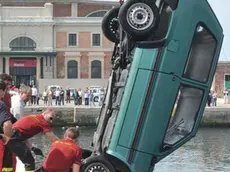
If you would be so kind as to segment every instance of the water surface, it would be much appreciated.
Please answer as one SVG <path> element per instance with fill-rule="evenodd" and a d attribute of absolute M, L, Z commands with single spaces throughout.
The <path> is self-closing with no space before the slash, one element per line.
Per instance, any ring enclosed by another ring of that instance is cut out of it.
<path fill-rule="evenodd" d="M 222 129 L 206 128 L 204 129 L 200 129 L 196 137 L 179 149 L 156 165 L 154 172 L 230 172 L 230 129 Z M 94 128 L 80 128 L 81 134 L 79 139 L 79 143 L 82 147 L 86 148 L 90 148 L 91 143 L 94 130 Z M 49 151 L 50 143 L 44 135 L 39 135 L 34 137 L 31 141 L 40 148 L 46 153 Z M 63 137 L 63 130 L 60 128 L 54 128 L 54 132 L 60 137 Z M 36 158 L 37 161 L 41 163 L 43 159 Z"/>

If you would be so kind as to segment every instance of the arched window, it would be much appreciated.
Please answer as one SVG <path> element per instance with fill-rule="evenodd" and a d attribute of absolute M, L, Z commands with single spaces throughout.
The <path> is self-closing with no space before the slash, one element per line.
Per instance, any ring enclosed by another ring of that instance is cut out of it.
<path fill-rule="evenodd" d="M 35 40 L 34 42 L 31 38 L 25 37 L 18 37 L 11 41 L 9 46 L 11 49 L 11 51 L 34 51 L 36 47 L 36 45 Z"/>
<path fill-rule="evenodd" d="M 74 60 L 70 60 L 69 62 L 68 60 L 67 67 L 67 77 L 70 78 L 78 78 L 78 62 Z"/>
<path fill-rule="evenodd" d="M 97 60 L 95 60 L 91 62 L 91 78 L 101 78 L 101 72 L 102 74 L 101 69 L 101 61 Z"/>
<path fill-rule="evenodd" d="M 87 17 L 102 17 L 108 12 L 105 10 L 101 10 L 99 11 L 95 11 L 87 15 Z"/>

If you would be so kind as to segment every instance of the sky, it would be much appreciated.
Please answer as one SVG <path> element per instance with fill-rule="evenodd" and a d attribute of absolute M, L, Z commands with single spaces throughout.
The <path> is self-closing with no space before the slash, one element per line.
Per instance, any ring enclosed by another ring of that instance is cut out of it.
<path fill-rule="evenodd" d="M 224 34 L 224 39 L 220 56 L 219 61 L 230 61 L 230 46 L 229 48 L 230 42 L 230 8 L 229 10 L 230 4 L 230 0 L 208 0 L 208 1 L 216 15 L 218 19 L 222 26 Z"/>

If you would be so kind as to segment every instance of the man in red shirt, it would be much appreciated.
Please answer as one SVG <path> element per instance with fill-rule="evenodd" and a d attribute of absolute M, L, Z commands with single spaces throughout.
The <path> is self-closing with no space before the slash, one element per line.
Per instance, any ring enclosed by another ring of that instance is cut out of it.
<path fill-rule="evenodd" d="M 79 136 L 79 132 L 77 128 L 73 127 L 66 129 L 66 131 L 63 140 L 59 140 L 54 142 L 51 147 L 46 159 L 43 164 L 42 168 L 36 171 L 37 172 L 58 172 L 56 171 L 65 172 L 69 172 L 72 167 L 72 172 L 79 172 L 80 170 L 81 161 L 82 157 L 82 150 L 75 142 L 75 141 Z"/>
<path fill-rule="evenodd" d="M 52 109 L 46 109 L 42 114 L 34 115 L 29 115 L 21 118 L 16 122 L 13 124 L 13 128 L 12 131 L 13 132 L 12 136 L 6 144 L 6 147 L 12 152 L 16 154 L 25 166 L 25 170 L 28 171 L 34 171 L 35 169 L 35 161 L 32 155 L 31 151 L 32 151 L 37 155 L 43 155 L 41 150 L 33 146 L 26 140 L 34 136 L 39 133 L 43 132 L 48 138 L 50 140 L 53 142 L 57 140 L 59 140 L 58 139 L 52 131 L 50 127 L 50 125 L 55 115 L 55 111 Z"/>
<path fill-rule="evenodd" d="M 10 170 L 14 172 L 15 172 L 16 168 L 16 156 L 10 152 L 7 148 L 6 149 L 1 141 L 0 143 L 0 169 L 1 171 L 7 169 L 5 170 Z M 3 96 L 1 100 L 4 102 L 5 106 L 6 104 L 6 109 L 9 114 L 10 114 L 11 104 L 11 95 L 9 93 L 12 81 L 12 77 L 10 75 L 6 74 L 0 74 L 0 81 L 4 82 L 6 85 L 6 89 L 4 97 Z M 16 120 L 13 116 L 14 115 L 11 115 L 11 120 L 13 124 Z M 6 156 L 9 158 L 4 158 Z M 11 158 L 8 157 L 12 156 L 11 157 Z"/>

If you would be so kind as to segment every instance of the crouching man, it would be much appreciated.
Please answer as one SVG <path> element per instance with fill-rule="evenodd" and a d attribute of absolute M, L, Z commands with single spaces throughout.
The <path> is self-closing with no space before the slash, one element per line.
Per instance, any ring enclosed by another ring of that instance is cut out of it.
<path fill-rule="evenodd" d="M 55 172 L 59 171 L 64 172 L 69 172 L 72 167 L 72 172 L 80 172 L 80 168 L 82 156 L 82 149 L 75 142 L 79 136 L 79 132 L 77 128 L 73 127 L 67 129 L 64 135 L 64 139 L 62 140 L 55 141 L 52 145 L 46 159 L 45 160 L 41 169 L 37 170 L 36 172 Z"/>
<path fill-rule="evenodd" d="M 12 134 L 11 138 L 6 139 L 7 135 L 0 135 L 5 138 L 4 139 L 5 145 L 10 151 L 16 154 L 25 166 L 25 170 L 29 172 L 31 172 L 35 170 L 35 161 L 32 155 L 31 151 L 32 151 L 37 155 L 43 155 L 42 151 L 38 148 L 34 147 L 26 140 L 34 136 L 39 133 L 43 132 L 48 138 L 51 142 L 58 140 L 58 139 L 52 131 L 50 127 L 50 125 L 55 115 L 55 111 L 52 109 L 46 109 L 42 114 L 34 115 L 29 115 L 19 119 L 16 123 L 13 124 Z"/>

